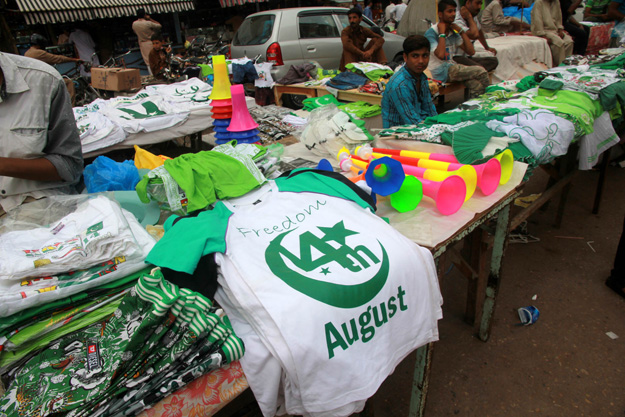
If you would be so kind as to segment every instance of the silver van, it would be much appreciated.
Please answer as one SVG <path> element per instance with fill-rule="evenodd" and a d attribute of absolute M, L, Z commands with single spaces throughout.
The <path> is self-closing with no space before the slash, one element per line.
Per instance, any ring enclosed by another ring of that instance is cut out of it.
<path fill-rule="evenodd" d="M 231 46 L 231 58 L 253 58 L 261 54 L 261 61 L 275 62 L 271 72 L 274 81 L 285 75 L 290 66 L 315 61 L 325 69 L 338 69 L 343 49 L 340 37 L 343 29 L 349 25 L 347 13 L 348 8 L 332 7 L 308 7 L 279 9 L 256 13 L 248 16 L 241 25 L 235 34 Z M 381 31 L 372 21 L 363 16 L 361 25 L 383 34 L 385 41 L 383 48 L 389 61 L 399 61 L 403 59 L 403 45 L 404 37 Z"/>

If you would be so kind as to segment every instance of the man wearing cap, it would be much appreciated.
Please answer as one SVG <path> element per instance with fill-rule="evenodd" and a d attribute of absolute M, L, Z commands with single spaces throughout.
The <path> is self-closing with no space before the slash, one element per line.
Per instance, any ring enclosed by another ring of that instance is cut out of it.
<path fill-rule="evenodd" d="M 24 54 L 24 56 L 42 61 L 50 65 L 70 62 L 79 63 L 82 61 L 78 58 L 73 58 L 50 53 L 44 50 L 47 44 L 46 38 L 36 33 L 31 36 L 31 46 Z M 74 104 L 75 96 L 75 89 L 72 80 L 64 77 L 63 80 L 70 95 L 72 105 Z"/>

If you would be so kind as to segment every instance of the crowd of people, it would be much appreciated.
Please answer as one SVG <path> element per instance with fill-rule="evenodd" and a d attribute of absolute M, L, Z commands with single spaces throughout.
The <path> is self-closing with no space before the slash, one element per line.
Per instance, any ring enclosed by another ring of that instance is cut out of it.
<path fill-rule="evenodd" d="M 489 83 L 489 74 L 498 67 L 497 50 L 488 44 L 488 39 L 507 33 L 531 35 L 545 39 L 551 51 L 553 67 L 558 66 L 571 54 L 585 55 L 588 39 L 588 32 L 574 17 L 575 10 L 580 6 L 580 0 L 535 0 L 531 6 L 523 0 L 493 0 L 484 8 L 482 0 L 467 0 L 460 8 L 455 0 L 438 0 L 437 5 L 437 21 L 422 35 L 409 36 L 404 43 L 404 68 L 396 73 L 388 83 L 382 100 L 384 127 L 405 124 L 417 124 L 427 117 L 433 107 L 431 96 L 426 88 L 422 88 L 423 71 L 428 69 L 433 79 L 442 83 L 462 82 L 468 90 L 469 97 L 476 97 L 484 93 Z M 368 60 L 379 63 L 386 63 L 382 48 L 384 41 L 383 37 L 371 31 L 358 31 L 353 27 L 344 28 L 342 36 L 344 49 L 342 65 L 359 60 Z M 620 1 L 589 0 L 584 9 L 584 19 L 596 22 L 605 22 L 623 19 L 624 15 L 619 13 Z M 512 5 L 531 9 L 531 24 L 521 19 L 504 15 L 503 9 Z M 350 23 L 357 24 L 362 14 L 359 9 L 353 8 L 349 11 Z M 474 44 L 477 40 L 491 56 L 476 57 Z M 391 2 L 386 9 L 386 19 L 390 16 L 395 5 Z M 410 59 L 411 55 L 420 56 L 419 60 Z M 365 46 L 366 37 L 372 40 Z M 625 1 L 622 8 L 625 13 Z"/>

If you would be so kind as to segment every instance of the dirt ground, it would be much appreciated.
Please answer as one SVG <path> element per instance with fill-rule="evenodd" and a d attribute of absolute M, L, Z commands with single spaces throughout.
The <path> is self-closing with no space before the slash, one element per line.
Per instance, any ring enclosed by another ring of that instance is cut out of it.
<path fill-rule="evenodd" d="M 490 339 L 485 343 L 476 338 L 471 327 L 463 321 L 466 279 L 452 267 L 440 281 L 444 300 L 444 318 L 439 322 L 440 341 L 434 344 L 432 368 L 425 416 L 453 416 L 508 417 L 542 415 L 547 416 L 625 416 L 625 301 L 604 285 L 612 266 L 625 215 L 625 169 L 610 165 L 599 214 L 591 214 L 598 171 L 582 171 L 574 178 L 561 228 L 553 227 L 557 205 L 552 203 L 544 210 L 531 215 L 527 226 L 529 234 L 540 240 L 532 243 L 510 243 L 505 254 L 502 279 Z M 371 400 L 375 417 L 408 416 L 414 357 L 413 353 L 400 364 Z M 537 323 L 520 327 L 517 308 L 535 305 L 541 313 Z M 526 193 L 540 192 L 546 183 L 546 175 L 538 169 L 528 184 Z M 618 338 L 611 338 L 607 332 L 615 334 Z"/>

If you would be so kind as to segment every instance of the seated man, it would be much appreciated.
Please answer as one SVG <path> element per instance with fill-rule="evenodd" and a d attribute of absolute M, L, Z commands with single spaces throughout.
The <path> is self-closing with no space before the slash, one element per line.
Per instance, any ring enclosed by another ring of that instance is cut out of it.
<path fill-rule="evenodd" d="M 31 37 L 31 46 L 24 54 L 24 56 L 42 61 L 50 65 L 71 62 L 79 63 L 82 61 L 78 58 L 72 58 L 61 55 L 52 54 L 44 50 L 47 43 L 47 40 L 41 35 L 35 33 Z M 75 88 L 72 80 L 68 78 L 64 77 L 63 80 L 70 95 L 72 105 L 74 104 L 75 98 Z"/>
<path fill-rule="evenodd" d="M 533 35 L 546 39 L 551 49 L 552 55 L 553 66 L 557 67 L 564 59 L 572 54 L 574 44 L 572 39 L 564 30 L 562 23 L 562 15 L 559 1 L 555 0 L 536 0 L 531 13 L 531 30 Z"/>
<path fill-rule="evenodd" d="M 457 11 L 454 23 L 464 31 L 470 40 L 479 40 L 485 49 L 494 55 L 498 54 L 496 50 L 488 45 L 477 16 L 481 9 L 482 5 L 482 0 L 467 0 L 464 6 Z M 453 58 L 457 63 L 468 66 L 479 65 L 483 67 L 489 72 L 494 70 L 498 65 L 498 61 L 496 57 L 480 57 L 464 56 L 460 55 Z"/>
<path fill-rule="evenodd" d="M 615 21 L 615 26 L 612 32 L 609 45 L 610 48 L 615 48 L 620 46 L 620 42 L 622 38 L 621 34 L 625 29 L 625 0 L 611 0 L 608 6 L 606 16 L 606 22 Z"/>
<path fill-rule="evenodd" d="M 608 7 L 612 0 L 587 0 L 584 10 L 583 15 L 585 21 L 596 22 L 605 22 L 610 20 L 608 17 Z"/>
<path fill-rule="evenodd" d="M 75 186 L 80 179 L 83 167 L 82 149 L 67 90 L 60 75 L 55 69 L 40 61 L 20 56 L 0 52 L 0 216 L 29 199 L 37 199 L 52 195 L 76 193 Z"/>
<path fill-rule="evenodd" d="M 530 25 L 517 18 L 510 16 L 504 16 L 503 9 L 502 0 L 492 0 L 490 4 L 483 10 L 481 20 L 481 28 L 484 33 L 493 34 L 519 32 L 523 30 L 528 31 L 530 30 Z"/>
<path fill-rule="evenodd" d="M 354 62 L 367 62 L 386 63 L 387 59 L 382 48 L 385 39 L 380 35 L 367 28 L 360 25 L 362 18 L 362 12 L 354 8 L 348 11 L 349 26 L 345 27 L 341 34 L 341 38 L 343 46 L 343 52 L 340 63 L 340 70 L 345 71 L 345 65 Z M 364 46 L 367 39 L 370 39 L 368 46 Z"/>
<path fill-rule="evenodd" d="M 562 17 L 562 24 L 565 30 L 572 38 L 574 42 L 573 53 L 577 55 L 585 55 L 589 36 L 584 27 L 575 19 L 574 14 L 577 8 L 581 4 L 581 0 L 560 0 L 560 5 Z"/>
<path fill-rule="evenodd" d="M 439 0 L 437 8 L 439 22 L 426 31 L 425 35 L 431 45 L 430 68 L 433 78 L 442 82 L 463 82 L 468 89 L 471 99 L 484 93 L 486 88 L 490 83 L 487 71 L 481 66 L 467 66 L 456 63 L 452 57 L 457 56 L 459 48 L 470 56 L 475 55 L 475 50 L 471 41 L 464 30 L 454 23 L 456 16 L 456 4 L 454 0 Z"/>
<path fill-rule="evenodd" d="M 403 56 L 405 65 L 394 74 L 388 82 L 382 98 L 382 115 L 384 128 L 402 125 L 412 125 L 420 123 L 426 118 L 437 114 L 430 91 L 427 78 L 424 72 L 428 65 L 430 58 L 430 42 L 422 35 L 411 35 L 403 41 Z"/>
<path fill-rule="evenodd" d="M 171 51 L 171 46 L 167 47 L 167 49 L 163 50 L 163 37 L 159 34 L 155 34 L 151 36 L 153 48 L 149 54 L 149 64 L 152 75 L 157 79 L 164 80 L 165 78 L 164 70 L 168 65 L 168 55 Z"/>

